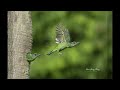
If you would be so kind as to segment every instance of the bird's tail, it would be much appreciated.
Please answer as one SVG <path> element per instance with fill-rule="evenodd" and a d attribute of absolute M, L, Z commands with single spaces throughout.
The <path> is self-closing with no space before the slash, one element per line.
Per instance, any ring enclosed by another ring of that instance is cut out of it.
<path fill-rule="evenodd" d="M 58 50 L 57 49 L 53 50 L 46 54 L 49 55 L 55 52 L 56 51 Z"/>

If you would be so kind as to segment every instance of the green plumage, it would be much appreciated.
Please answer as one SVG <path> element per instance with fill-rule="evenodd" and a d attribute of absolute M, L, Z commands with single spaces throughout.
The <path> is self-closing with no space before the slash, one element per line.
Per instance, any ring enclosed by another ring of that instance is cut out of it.
<path fill-rule="evenodd" d="M 26 57 L 28 62 L 32 62 L 33 61 L 39 56 L 41 55 L 36 53 L 32 54 L 30 52 L 28 53 L 27 53 Z"/>
<path fill-rule="evenodd" d="M 58 24 L 56 28 L 56 39 L 55 39 L 57 44 L 59 45 L 53 50 L 46 54 L 48 55 L 52 54 L 54 52 L 58 51 L 59 52 L 67 48 L 70 48 L 75 46 L 80 43 L 78 42 L 70 42 L 70 37 L 68 29 L 65 28 L 62 24 Z"/>

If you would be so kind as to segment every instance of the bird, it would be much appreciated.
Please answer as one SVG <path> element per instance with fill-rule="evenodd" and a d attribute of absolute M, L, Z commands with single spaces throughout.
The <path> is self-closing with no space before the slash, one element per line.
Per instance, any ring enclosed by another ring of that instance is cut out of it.
<path fill-rule="evenodd" d="M 30 63 L 36 59 L 36 58 L 40 56 L 41 55 L 37 53 L 33 53 L 33 54 L 30 52 L 28 52 L 26 56 L 28 62 Z"/>
<path fill-rule="evenodd" d="M 56 39 L 55 40 L 57 44 L 58 44 L 56 48 L 51 51 L 47 53 L 47 55 L 51 55 L 53 53 L 57 51 L 60 55 L 61 53 L 60 52 L 65 49 L 67 48 L 71 48 L 79 44 L 81 42 L 74 42 L 76 41 L 71 42 L 70 37 L 70 35 L 68 29 L 64 27 L 65 26 L 61 23 L 60 22 L 57 26 L 56 24 Z"/>

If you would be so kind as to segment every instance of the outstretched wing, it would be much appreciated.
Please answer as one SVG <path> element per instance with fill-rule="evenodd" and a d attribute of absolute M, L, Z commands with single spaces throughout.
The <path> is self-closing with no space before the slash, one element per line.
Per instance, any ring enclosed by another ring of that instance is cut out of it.
<path fill-rule="evenodd" d="M 68 29 L 66 29 L 61 23 L 57 25 L 56 28 L 56 43 L 70 42 L 70 37 Z"/>

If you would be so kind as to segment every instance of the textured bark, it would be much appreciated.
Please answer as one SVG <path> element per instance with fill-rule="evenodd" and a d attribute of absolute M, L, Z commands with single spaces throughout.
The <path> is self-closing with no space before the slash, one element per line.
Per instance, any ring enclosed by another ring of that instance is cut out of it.
<path fill-rule="evenodd" d="M 29 64 L 26 59 L 26 53 L 30 51 L 32 46 L 32 26 L 31 15 L 29 11 L 8 11 L 8 79 L 28 79 L 29 77 Z"/>

